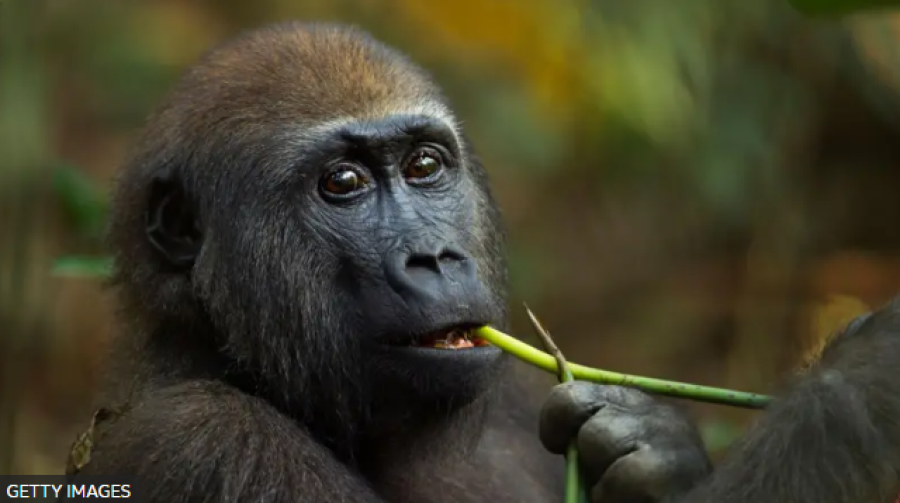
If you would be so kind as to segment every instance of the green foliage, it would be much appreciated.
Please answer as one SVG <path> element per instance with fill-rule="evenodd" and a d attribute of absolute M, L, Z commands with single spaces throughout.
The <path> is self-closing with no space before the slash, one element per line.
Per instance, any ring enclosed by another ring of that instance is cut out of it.
<path fill-rule="evenodd" d="M 813 16 L 837 17 L 867 10 L 876 9 L 900 7 L 900 0 L 789 0 L 790 4 L 802 13 Z"/>
<path fill-rule="evenodd" d="M 109 276 L 112 265 L 112 259 L 103 257 L 92 257 L 66 256 L 58 259 L 53 265 L 52 274 L 56 276 L 73 277 L 102 278 Z"/>
<path fill-rule="evenodd" d="M 53 170 L 53 180 L 54 188 L 64 209 L 66 215 L 77 232 L 88 237 L 99 237 L 105 224 L 108 209 L 106 199 L 101 190 L 77 168 L 69 165 L 62 165 Z"/>
<path fill-rule="evenodd" d="M 106 223 L 108 211 L 108 202 L 102 191 L 76 167 L 64 164 L 56 167 L 53 171 L 53 180 L 54 188 L 65 213 L 76 232 L 92 240 L 99 240 Z M 111 269 L 112 259 L 104 257 L 65 256 L 58 259 L 53 265 L 52 274 L 56 276 L 100 278 L 108 276 Z"/>
<path fill-rule="evenodd" d="M 716 452 L 725 450 L 744 433 L 740 427 L 732 423 L 718 420 L 702 423 L 699 428 L 703 440 L 709 451 Z"/>

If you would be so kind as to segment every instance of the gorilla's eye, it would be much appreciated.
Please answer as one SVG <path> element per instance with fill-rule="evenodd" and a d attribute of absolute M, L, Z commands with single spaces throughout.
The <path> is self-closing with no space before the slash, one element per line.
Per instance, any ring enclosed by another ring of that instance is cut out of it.
<path fill-rule="evenodd" d="M 345 196 L 363 189 L 365 185 L 365 179 L 363 175 L 351 167 L 346 166 L 342 166 L 326 174 L 322 180 L 320 186 L 321 190 L 328 195 L 335 196 Z"/>
<path fill-rule="evenodd" d="M 443 166 L 442 159 L 440 154 L 430 149 L 425 149 L 416 152 L 404 168 L 403 175 L 407 180 L 417 182 L 425 182 L 430 181 L 442 170 Z"/>

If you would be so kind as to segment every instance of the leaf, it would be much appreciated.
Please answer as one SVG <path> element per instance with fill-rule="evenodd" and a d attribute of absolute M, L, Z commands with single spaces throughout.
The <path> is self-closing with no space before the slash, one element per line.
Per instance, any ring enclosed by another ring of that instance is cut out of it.
<path fill-rule="evenodd" d="M 712 420 L 704 423 L 700 425 L 699 429 L 705 445 L 709 451 L 721 451 L 726 449 L 743 434 L 740 427 L 732 423 L 720 420 Z"/>
<path fill-rule="evenodd" d="M 52 272 L 53 276 L 69 277 L 85 277 L 104 278 L 109 276 L 112 268 L 112 259 L 107 257 L 84 257 L 71 256 L 59 258 L 53 265 Z"/>
<path fill-rule="evenodd" d="M 87 430 L 79 435 L 71 447 L 67 462 L 66 473 L 67 476 L 73 476 L 79 472 L 90 462 L 95 442 L 96 429 L 101 423 L 118 420 L 126 411 L 128 407 L 116 409 L 101 408 L 95 411 L 89 426 Z"/>
<path fill-rule="evenodd" d="M 801 364 L 807 367 L 817 360 L 825 347 L 848 323 L 858 316 L 870 311 L 870 307 L 860 299 L 846 295 L 835 295 L 820 305 L 814 306 L 811 317 L 810 338 Z"/>
<path fill-rule="evenodd" d="M 53 179 L 54 189 L 61 198 L 61 202 L 67 214 L 79 232 L 92 237 L 97 236 L 101 233 L 106 220 L 107 208 L 106 200 L 99 188 L 78 169 L 67 165 L 63 165 L 55 168 L 53 172 Z"/>
<path fill-rule="evenodd" d="M 802 13 L 810 16 L 823 17 L 835 17 L 842 16 L 862 11 L 885 8 L 896 7 L 900 7 L 900 0 L 789 0 L 789 3 L 796 9 Z"/>

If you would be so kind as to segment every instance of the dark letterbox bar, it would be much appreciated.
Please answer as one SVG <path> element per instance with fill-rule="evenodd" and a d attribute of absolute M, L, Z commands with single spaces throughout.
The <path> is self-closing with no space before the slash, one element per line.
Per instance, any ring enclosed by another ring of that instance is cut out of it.
<path fill-rule="evenodd" d="M 64 476 L 0 476 L 0 502 L 68 502 L 91 501 L 120 501 L 124 503 L 137 502 L 141 501 L 139 489 L 132 477 L 122 476 L 79 476 L 72 480 Z"/>

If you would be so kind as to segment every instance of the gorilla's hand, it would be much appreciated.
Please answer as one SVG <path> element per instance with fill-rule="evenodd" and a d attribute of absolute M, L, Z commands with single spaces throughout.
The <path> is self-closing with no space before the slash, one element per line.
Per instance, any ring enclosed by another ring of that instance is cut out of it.
<path fill-rule="evenodd" d="M 593 503 L 651 503 L 677 500 L 711 472 L 711 464 L 696 429 L 688 419 L 672 407 L 657 401 L 641 391 L 617 386 L 604 386 L 578 381 L 557 385 L 542 409 L 540 421 L 540 438 L 546 449 L 557 454 L 564 454 L 570 442 L 576 440 L 585 483 Z"/>

